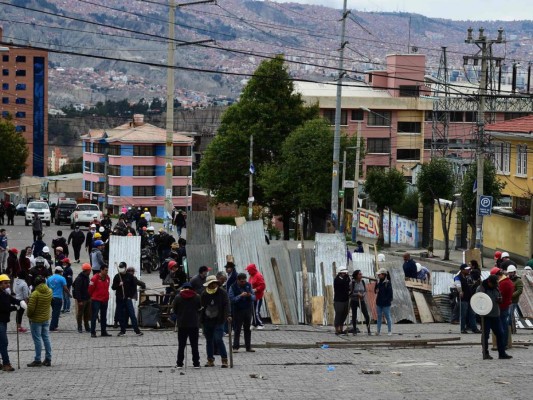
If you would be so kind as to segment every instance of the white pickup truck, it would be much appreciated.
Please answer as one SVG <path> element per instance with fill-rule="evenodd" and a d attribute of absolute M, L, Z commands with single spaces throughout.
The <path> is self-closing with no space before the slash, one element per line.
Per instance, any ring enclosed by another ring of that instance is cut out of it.
<path fill-rule="evenodd" d="M 92 204 L 82 204 L 78 204 L 72 213 L 70 218 L 71 222 L 71 229 L 74 229 L 75 226 L 89 226 L 96 216 L 99 222 L 103 218 L 103 214 L 99 209 L 98 205 Z"/>

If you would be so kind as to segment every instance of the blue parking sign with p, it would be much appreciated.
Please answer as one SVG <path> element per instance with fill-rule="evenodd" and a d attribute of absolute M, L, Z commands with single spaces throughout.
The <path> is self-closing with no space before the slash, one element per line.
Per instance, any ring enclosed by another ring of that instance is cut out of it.
<path fill-rule="evenodd" d="M 493 202 L 493 197 L 491 196 L 480 196 L 479 200 L 478 215 L 482 216 L 486 216 L 491 215 L 492 208 Z"/>

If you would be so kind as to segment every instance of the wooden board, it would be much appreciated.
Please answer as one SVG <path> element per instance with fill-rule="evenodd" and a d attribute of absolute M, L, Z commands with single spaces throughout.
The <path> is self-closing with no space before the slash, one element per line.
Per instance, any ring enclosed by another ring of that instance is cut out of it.
<path fill-rule="evenodd" d="M 324 321 L 324 296 L 314 296 L 311 298 L 312 314 L 312 324 L 315 325 L 323 325 Z"/>
<path fill-rule="evenodd" d="M 264 295 L 268 311 L 269 312 L 272 324 L 278 325 L 281 324 L 281 320 L 271 292 L 265 292 Z"/>
<path fill-rule="evenodd" d="M 432 287 L 429 283 L 421 281 L 417 279 L 410 278 L 406 278 L 405 284 L 408 288 L 412 289 L 416 289 L 425 291 L 432 292 Z"/>
<path fill-rule="evenodd" d="M 423 293 L 424 297 L 433 317 L 434 321 L 439 323 L 446 322 L 441 314 L 437 305 L 431 293 Z"/>
<path fill-rule="evenodd" d="M 412 292 L 414 298 L 419 312 L 420 320 L 423 323 L 433 323 L 434 321 L 431 311 L 427 304 L 424 296 L 422 292 L 413 291 L 413 294 Z"/>
<path fill-rule="evenodd" d="M 481 267 L 482 265 L 482 260 L 481 256 L 480 249 L 474 248 L 476 249 L 469 249 L 464 251 L 463 254 L 464 258 L 464 262 L 468 265 L 471 260 L 476 260 Z M 493 266 L 491 265 L 487 265 L 486 268 L 490 268 Z"/>
<path fill-rule="evenodd" d="M 335 316 L 333 301 L 334 294 L 332 285 L 327 285 L 326 288 L 326 302 L 327 318 L 326 316 L 327 325 L 333 326 L 334 324 L 334 314 Z"/>

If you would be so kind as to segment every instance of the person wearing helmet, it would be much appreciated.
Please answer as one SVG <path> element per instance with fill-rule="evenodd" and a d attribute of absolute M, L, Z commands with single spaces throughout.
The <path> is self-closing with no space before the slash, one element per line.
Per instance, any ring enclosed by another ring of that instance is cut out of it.
<path fill-rule="evenodd" d="M 95 226 L 97 230 L 100 226 L 100 221 L 98 219 L 98 215 L 96 214 L 93 215 L 93 219 L 90 223 L 95 225 Z"/>
<path fill-rule="evenodd" d="M 90 332 L 90 327 L 89 322 L 91 315 L 91 297 L 88 291 L 90 282 L 91 265 L 85 262 L 82 266 L 82 270 L 73 282 L 73 296 L 76 301 L 76 307 L 77 311 L 76 316 L 78 333 L 83 333 L 82 326 L 82 320 L 84 324 L 85 332 Z"/>
<path fill-rule="evenodd" d="M 60 268 L 63 264 L 63 259 L 67 258 L 66 257 L 66 256 L 63 252 L 63 247 L 59 246 L 55 248 L 55 261 L 54 265 L 56 266 L 60 266 Z"/>
<path fill-rule="evenodd" d="M 144 215 L 145 214 L 141 214 L 136 224 L 137 232 L 138 230 L 139 235 L 142 234 L 143 230 L 144 227 L 145 229 L 148 225 L 148 223 Z"/>
<path fill-rule="evenodd" d="M 501 262 L 502 262 L 501 258 L 502 252 L 500 251 L 495 251 L 494 256 L 495 265 L 494 266 L 500 267 Z"/>
<path fill-rule="evenodd" d="M 57 231 L 57 236 L 52 242 L 52 246 L 50 246 L 54 249 L 54 253 L 57 247 L 61 247 L 63 249 L 62 253 L 67 257 L 69 256 L 69 250 L 67 240 L 63 236 L 63 232 L 60 230 Z"/>
<path fill-rule="evenodd" d="M 13 297 L 10 292 L 10 277 L 3 273 L 0 277 L 0 355 L 2 359 L 2 370 L 8 372 L 12 372 L 15 370 L 11 365 L 8 350 L 8 343 L 7 328 L 10 321 L 10 313 L 16 310 L 16 306 L 21 306 L 26 307 L 24 302 Z"/>
<path fill-rule="evenodd" d="M 507 276 L 512 282 L 514 286 L 514 290 L 512 296 L 512 301 L 510 309 L 510 324 L 514 334 L 516 328 L 514 322 L 514 316 L 518 306 L 519 299 L 523 292 L 523 283 L 521 279 L 517 274 L 517 269 L 515 265 L 511 265 L 507 267 Z"/>
<path fill-rule="evenodd" d="M 149 225 L 151 221 L 152 220 L 152 216 L 149 210 L 147 209 L 149 208 L 145 208 L 144 211 L 144 217 Z"/>
<path fill-rule="evenodd" d="M 42 257 L 47 261 L 50 271 L 51 274 L 52 272 L 52 267 L 54 264 L 53 260 L 52 259 L 52 255 L 50 254 L 50 250 L 48 246 L 45 246 L 42 251 Z"/>
<path fill-rule="evenodd" d="M 125 262 L 121 262 L 119 265 L 119 271 L 113 279 L 112 289 L 115 290 L 118 315 L 120 326 L 120 332 L 118 336 L 126 336 L 127 323 L 128 317 L 131 322 L 132 327 L 137 336 L 142 336 L 143 334 L 139 329 L 134 307 L 133 300 L 137 300 L 137 289 L 138 285 L 142 290 L 146 289 L 146 284 L 138 279 L 134 274 L 135 270 L 132 266 L 127 266 Z"/>
<path fill-rule="evenodd" d="M 94 247 L 91 253 L 91 266 L 92 264 L 93 275 L 97 274 L 99 273 L 102 266 L 106 265 L 102 252 L 105 246 L 103 241 L 101 240 L 95 240 L 94 243 Z"/>
<path fill-rule="evenodd" d="M 508 252 L 503 252 L 501 257 L 502 263 L 498 266 L 505 272 L 510 265 L 514 265 L 516 268 L 516 263 L 512 260 L 511 259 Z"/>
<path fill-rule="evenodd" d="M 49 269 L 49 265 L 47 265 L 47 261 L 41 256 L 35 259 L 35 266 L 30 269 L 28 282 L 35 290 L 35 279 L 39 276 L 43 277 L 46 280 L 47 277 L 51 275 L 51 273 Z"/>

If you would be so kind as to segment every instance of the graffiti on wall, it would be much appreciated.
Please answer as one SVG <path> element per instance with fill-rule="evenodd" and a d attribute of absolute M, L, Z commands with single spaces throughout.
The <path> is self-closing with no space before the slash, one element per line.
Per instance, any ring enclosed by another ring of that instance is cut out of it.
<path fill-rule="evenodd" d="M 393 213 L 392 215 L 391 236 L 391 243 L 402 244 L 408 245 L 413 247 L 417 247 L 418 237 L 418 226 L 416 220 L 410 220 Z M 379 232 L 379 214 L 368 210 L 359 209 L 359 219 L 357 235 L 360 236 L 377 239 Z M 385 211 L 383 225 L 385 242 L 388 242 L 389 232 L 389 224 L 388 213 Z"/>

